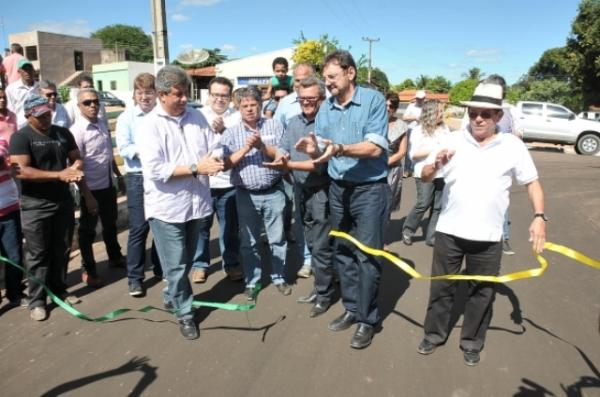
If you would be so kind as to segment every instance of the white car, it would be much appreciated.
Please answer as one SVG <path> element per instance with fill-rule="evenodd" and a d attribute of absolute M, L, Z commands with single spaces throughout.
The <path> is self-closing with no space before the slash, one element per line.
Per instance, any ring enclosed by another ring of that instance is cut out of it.
<path fill-rule="evenodd" d="M 523 132 L 523 140 L 532 141 L 574 145 L 575 150 L 578 154 L 593 155 L 600 151 L 600 123 L 588 119 L 580 118 L 564 106 L 557 104 L 542 102 L 521 101 L 517 103 L 518 123 Z"/>
<path fill-rule="evenodd" d="M 600 112 L 598 111 L 585 111 L 578 114 L 578 117 L 591 120 L 598 121 L 600 122 Z"/>

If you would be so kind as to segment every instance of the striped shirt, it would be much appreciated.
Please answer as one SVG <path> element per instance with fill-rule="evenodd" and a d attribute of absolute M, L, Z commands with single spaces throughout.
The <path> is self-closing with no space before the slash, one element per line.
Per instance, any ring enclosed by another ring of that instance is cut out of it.
<path fill-rule="evenodd" d="M 252 148 L 232 170 L 231 175 L 231 182 L 234 186 L 239 187 L 252 191 L 263 190 L 273 186 L 280 181 L 282 175 L 280 171 L 270 169 L 265 167 L 262 163 L 273 161 L 260 150 Z M 224 157 L 228 157 L 244 147 L 247 138 L 254 133 L 241 122 L 224 131 L 221 143 L 223 146 L 223 153 Z M 257 126 L 259 132 L 263 143 L 274 146 L 279 146 L 284 130 L 283 126 L 278 120 L 272 119 L 260 119 Z"/>

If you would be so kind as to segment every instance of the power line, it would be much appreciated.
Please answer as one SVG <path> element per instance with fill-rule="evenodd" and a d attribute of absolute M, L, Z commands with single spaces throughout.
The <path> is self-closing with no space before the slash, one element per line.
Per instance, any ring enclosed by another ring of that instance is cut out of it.
<path fill-rule="evenodd" d="M 368 69 L 368 83 L 371 83 L 372 63 L 372 43 L 375 42 L 379 42 L 381 38 L 376 38 L 362 37 L 363 42 L 364 41 L 368 41 L 369 43 L 369 48 Z"/>

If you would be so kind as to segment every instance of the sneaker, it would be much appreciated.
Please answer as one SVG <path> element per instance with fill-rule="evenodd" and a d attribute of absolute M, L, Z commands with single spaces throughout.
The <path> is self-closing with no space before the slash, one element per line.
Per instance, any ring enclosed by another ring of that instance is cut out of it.
<path fill-rule="evenodd" d="M 505 255 L 514 255 L 515 253 L 512 249 L 507 239 L 502 242 L 502 250 Z"/>
<path fill-rule="evenodd" d="M 81 299 L 75 295 L 67 294 L 61 297 L 62 300 L 71 306 L 76 304 L 81 303 Z"/>
<path fill-rule="evenodd" d="M 23 307 L 27 307 L 29 303 L 29 299 L 25 294 L 21 294 L 21 295 L 13 299 L 9 299 L 9 305 L 12 307 L 16 307 L 18 306 Z"/>
<path fill-rule="evenodd" d="M 297 276 L 301 278 L 308 278 L 310 277 L 312 273 L 312 269 L 310 265 L 311 264 L 304 264 L 301 269 L 297 272 Z"/>
<path fill-rule="evenodd" d="M 139 283 L 133 283 L 129 284 L 129 295 L 135 297 L 142 297 L 145 293 L 143 286 Z"/>
<path fill-rule="evenodd" d="M 286 296 L 290 295 L 292 291 L 292 289 L 286 282 L 279 284 L 276 285 L 277 290 L 283 295 Z"/>
<path fill-rule="evenodd" d="M 244 291 L 244 295 L 245 295 L 247 300 L 250 301 L 251 301 L 255 300 L 254 287 L 246 287 Z"/>
<path fill-rule="evenodd" d="M 480 355 L 479 351 L 473 350 L 464 350 L 463 353 L 464 363 L 468 366 L 473 366 L 477 365 L 480 361 Z"/>
<path fill-rule="evenodd" d="M 199 338 L 199 331 L 198 327 L 192 319 L 188 320 L 179 320 L 180 330 L 181 333 L 184 338 L 188 340 L 194 340 Z"/>
<path fill-rule="evenodd" d="M 412 245 L 412 237 L 409 235 L 405 233 L 403 233 L 402 236 L 402 241 L 405 245 L 410 246 Z"/>
<path fill-rule="evenodd" d="M 83 271 L 81 277 L 83 282 L 88 286 L 92 288 L 97 288 L 101 286 L 102 286 L 102 280 L 98 277 L 89 275 L 87 272 Z"/>
<path fill-rule="evenodd" d="M 206 271 L 203 269 L 196 269 L 193 271 L 192 278 L 192 282 L 195 283 L 202 283 L 206 282 L 207 276 Z"/>
<path fill-rule="evenodd" d="M 423 339 L 419 345 L 417 349 L 417 353 L 424 355 L 428 355 L 433 353 L 437 347 L 437 346 L 426 339 Z"/>
<path fill-rule="evenodd" d="M 32 320 L 39 321 L 43 321 L 46 319 L 47 315 L 46 309 L 43 307 L 34 307 L 34 308 L 30 310 L 30 317 Z"/>
<path fill-rule="evenodd" d="M 226 269 L 225 272 L 226 273 L 228 278 L 232 281 L 239 281 L 243 279 L 244 277 L 243 271 L 241 266 L 239 265 L 235 265 L 237 266 L 233 266 Z"/>

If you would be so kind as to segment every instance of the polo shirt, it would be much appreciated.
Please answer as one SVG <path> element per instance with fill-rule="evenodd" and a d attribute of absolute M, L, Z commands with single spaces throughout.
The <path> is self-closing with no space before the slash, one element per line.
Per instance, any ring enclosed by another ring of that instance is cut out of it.
<path fill-rule="evenodd" d="M 445 184 L 442 200 L 442 208 L 437 225 L 436 231 L 469 240 L 499 242 L 502 238 L 504 217 L 509 204 L 509 195 L 513 177 L 520 186 L 538 180 L 538 173 L 525 144 L 512 134 L 496 134 L 494 139 L 482 148 L 467 129 L 450 135 L 440 147 L 456 151 L 450 161 L 438 171 L 437 176 L 444 178 Z M 424 164 L 434 164 L 438 151 L 430 153 Z"/>

